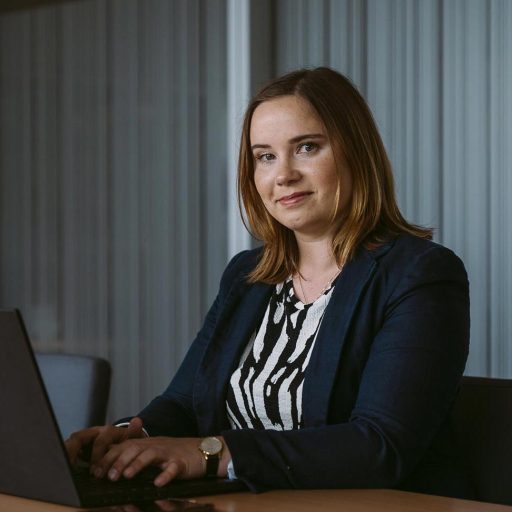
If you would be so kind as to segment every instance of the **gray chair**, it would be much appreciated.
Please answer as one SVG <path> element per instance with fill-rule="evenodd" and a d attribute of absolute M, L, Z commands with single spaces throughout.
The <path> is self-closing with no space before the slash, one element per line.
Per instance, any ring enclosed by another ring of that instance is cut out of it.
<path fill-rule="evenodd" d="M 463 377 L 459 394 L 454 405 L 452 424 L 460 452 L 464 459 L 479 500 L 489 502 L 512 505 L 512 380 L 474 377 Z"/>
<path fill-rule="evenodd" d="M 67 438 L 72 432 L 89 426 L 104 424 L 110 388 L 111 370 L 110 364 L 102 358 L 56 353 L 36 353 L 36 359 L 63 438 Z"/>

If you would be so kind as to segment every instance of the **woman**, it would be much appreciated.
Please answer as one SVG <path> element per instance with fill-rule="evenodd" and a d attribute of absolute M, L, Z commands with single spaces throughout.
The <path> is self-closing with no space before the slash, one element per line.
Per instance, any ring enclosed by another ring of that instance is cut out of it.
<path fill-rule="evenodd" d="M 150 463 L 162 469 L 154 484 L 162 486 L 174 478 L 192 478 L 210 474 L 240 478 L 254 490 L 284 487 L 395 487 L 462 496 L 468 492 L 453 452 L 447 420 L 467 358 L 469 331 L 468 280 L 462 263 L 451 251 L 431 242 L 431 231 L 407 223 L 397 208 L 390 164 L 368 106 L 347 79 L 328 68 L 295 71 L 270 83 L 251 101 L 244 120 L 239 161 L 238 189 L 252 233 L 264 243 L 262 248 L 235 255 L 222 276 L 219 293 L 185 359 L 167 390 L 130 421 L 127 428 L 97 427 L 76 433 L 66 442 L 72 462 L 85 444 L 92 444 L 92 470 L 97 476 L 130 477 Z"/>

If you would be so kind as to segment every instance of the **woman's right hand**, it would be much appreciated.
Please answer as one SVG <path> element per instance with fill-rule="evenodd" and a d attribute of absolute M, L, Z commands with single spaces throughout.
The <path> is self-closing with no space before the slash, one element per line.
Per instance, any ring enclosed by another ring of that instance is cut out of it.
<path fill-rule="evenodd" d="M 91 427 L 74 433 L 65 441 L 65 445 L 71 465 L 75 465 L 78 459 L 81 458 L 90 462 L 91 473 L 94 473 L 95 464 L 100 461 L 112 445 L 121 443 L 128 439 L 146 437 L 143 428 L 142 420 L 138 417 L 133 417 L 127 427 L 118 427 L 110 425 Z M 86 452 L 90 452 L 90 457 L 86 456 Z"/>

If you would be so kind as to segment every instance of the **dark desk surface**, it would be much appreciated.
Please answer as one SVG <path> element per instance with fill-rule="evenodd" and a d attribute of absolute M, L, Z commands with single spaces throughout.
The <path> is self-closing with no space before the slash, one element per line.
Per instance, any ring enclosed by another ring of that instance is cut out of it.
<path fill-rule="evenodd" d="M 197 501 L 213 503 L 219 512 L 319 512 L 336 511 L 361 512 L 512 512 L 512 507 L 508 506 L 427 495 L 388 490 L 302 490 L 300 491 L 275 491 L 259 494 L 245 493 L 229 494 L 197 498 Z M 72 512 L 80 509 L 36 501 L 0 494 L 0 512 Z"/>

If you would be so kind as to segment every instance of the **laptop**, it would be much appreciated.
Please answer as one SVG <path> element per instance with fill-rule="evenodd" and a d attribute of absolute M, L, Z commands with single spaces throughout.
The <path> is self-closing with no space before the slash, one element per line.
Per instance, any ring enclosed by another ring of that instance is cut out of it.
<path fill-rule="evenodd" d="M 70 466 L 56 420 L 20 313 L 16 310 L 2 310 L 0 317 L 0 492 L 18 496 L 80 507 L 95 507 L 176 498 L 175 509 L 167 505 L 166 510 L 207 510 L 182 498 L 247 490 L 246 486 L 240 480 L 214 479 L 177 480 L 159 489 L 152 484 L 158 468 L 149 468 L 133 479 L 124 479 L 117 482 L 94 479 L 84 467 L 80 472 Z"/>

